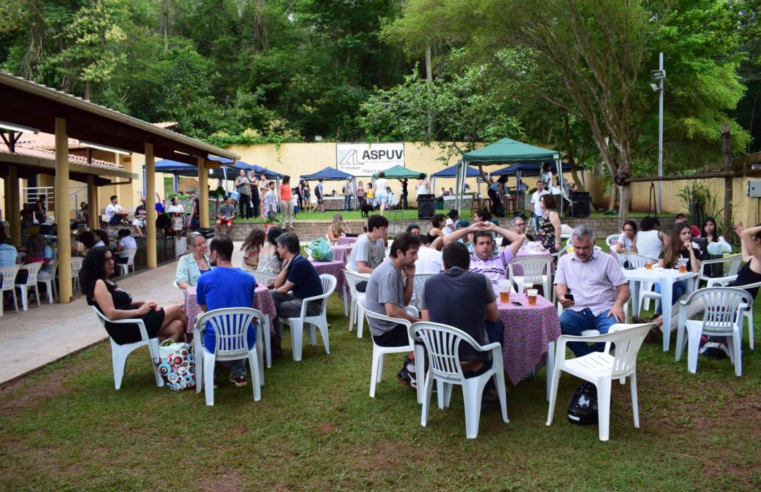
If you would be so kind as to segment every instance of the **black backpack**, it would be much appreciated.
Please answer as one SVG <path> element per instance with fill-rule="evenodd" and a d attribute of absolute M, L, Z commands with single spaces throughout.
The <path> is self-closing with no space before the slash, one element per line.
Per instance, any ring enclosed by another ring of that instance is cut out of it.
<path fill-rule="evenodd" d="M 598 413 L 598 407 L 597 390 L 595 385 L 589 382 L 583 382 L 574 392 L 570 400 L 568 408 L 568 419 L 570 423 L 578 425 L 593 425 L 598 424 L 599 420 Z"/>

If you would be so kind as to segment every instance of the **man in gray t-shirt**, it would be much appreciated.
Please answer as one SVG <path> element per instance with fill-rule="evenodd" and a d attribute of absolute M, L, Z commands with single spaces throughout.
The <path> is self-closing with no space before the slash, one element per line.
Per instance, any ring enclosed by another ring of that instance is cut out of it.
<path fill-rule="evenodd" d="M 233 223 L 233 219 L 235 218 L 235 208 L 231 205 L 229 196 L 227 197 L 224 204 L 219 208 L 217 218 L 217 231 L 221 233 L 222 227 L 224 224 L 226 227 L 226 231 L 228 236 L 230 235 Z"/>
<path fill-rule="evenodd" d="M 385 241 L 388 231 L 388 221 L 385 217 L 378 215 L 373 215 L 368 220 L 368 233 L 360 237 L 354 246 L 348 268 L 359 273 L 370 274 L 382 263 L 385 257 Z M 359 292 L 365 292 L 367 282 L 361 282 L 356 285 Z"/>

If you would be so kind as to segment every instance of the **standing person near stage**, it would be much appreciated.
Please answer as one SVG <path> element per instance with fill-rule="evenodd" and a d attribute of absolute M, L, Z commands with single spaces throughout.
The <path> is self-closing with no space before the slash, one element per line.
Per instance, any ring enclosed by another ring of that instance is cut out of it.
<path fill-rule="evenodd" d="M 280 188 L 280 201 L 281 223 L 281 229 L 287 230 L 286 223 L 287 221 L 289 229 L 293 229 L 294 212 L 293 203 L 293 197 L 290 185 L 290 176 L 285 175 L 283 178 Z"/>
<path fill-rule="evenodd" d="M 321 212 L 325 213 L 324 206 L 324 193 L 323 180 L 319 179 L 314 191 L 317 202 L 317 206 L 315 208 L 315 212 L 319 206 Z"/>
<path fill-rule="evenodd" d="M 246 174 L 245 170 L 241 169 L 240 174 L 235 181 L 235 185 L 239 194 L 239 202 L 240 218 L 249 218 L 249 219 L 253 217 L 252 213 L 250 199 L 251 201 L 251 189 L 250 182 Z"/>

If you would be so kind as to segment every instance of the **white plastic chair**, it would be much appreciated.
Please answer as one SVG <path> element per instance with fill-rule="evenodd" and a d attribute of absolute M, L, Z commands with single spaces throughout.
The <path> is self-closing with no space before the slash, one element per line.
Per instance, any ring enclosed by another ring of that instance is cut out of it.
<path fill-rule="evenodd" d="M 661 297 L 659 293 L 653 291 L 653 282 L 643 282 L 640 289 L 639 310 L 641 311 L 643 304 L 646 310 L 650 310 L 650 300 L 659 301 Z M 644 268 L 647 258 L 641 255 L 629 252 L 630 253 L 617 254 L 621 266 L 623 266 L 627 261 L 632 268 Z"/>
<path fill-rule="evenodd" d="M 37 276 L 44 262 L 34 262 L 22 266 L 23 269 L 27 270 L 28 276 L 24 284 L 15 284 L 15 287 L 19 289 L 21 295 L 22 307 L 23 312 L 28 310 L 28 289 L 33 287 L 35 290 L 37 304 L 40 308 L 40 300 L 39 289 L 37 283 Z"/>
<path fill-rule="evenodd" d="M 147 346 L 151 357 L 151 364 L 153 368 L 157 386 L 161 387 L 164 386 L 164 382 L 154 362 L 154 359 L 159 359 L 159 342 L 158 338 L 149 338 L 147 332 L 145 325 L 142 319 L 124 319 L 112 321 L 107 318 L 93 305 L 93 309 L 98 319 L 105 328 L 106 321 L 118 324 L 137 324 L 139 330 L 141 335 L 141 341 L 129 344 L 120 345 L 116 343 L 111 338 L 112 364 L 113 368 L 115 389 L 120 389 L 125 369 L 127 359 L 130 353 L 143 346 Z"/>
<path fill-rule="evenodd" d="M 16 264 L 11 266 L 0 268 L 0 276 L 2 276 L 2 286 L 0 289 L 0 296 L 2 296 L 4 291 L 11 291 L 13 296 L 15 310 L 18 314 L 18 302 L 15 290 L 15 280 L 21 265 Z M 3 298 L 0 297 L 0 316 L 3 316 Z"/>
<path fill-rule="evenodd" d="M 639 349 L 653 324 L 652 323 L 635 325 L 617 324 L 612 326 L 608 334 L 595 336 L 562 336 L 557 340 L 556 360 L 552 376 L 552 389 L 546 426 L 552 425 L 560 375 L 560 371 L 564 371 L 586 381 L 596 385 L 598 398 L 599 439 L 606 442 L 609 438 L 611 393 L 612 379 L 619 379 L 623 382 L 626 377 L 630 377 L 633 415 L 635 429 L 640 427 L 639 420 L 636 376 L 636 361 Z M 568 342 L 606 343 L 605 350 L 566 360 L 566 346 Z M 611 344 L 616 346 L 614 354 L 609 353 Z"/>
<path fill-rule="evenodd" d="M 526 257 L 514 258 L 508 265 L 508 277 L 513 284 L 515 284 L 516 292 L 523 293 L 523 288 L 524 284 L 541 284 L 543 288 L 544 297 L 550 300 L 553 298 L 552 277 L 552 272 L 551 272 L 553 260 L 551 256 L 536 256 L 534 257 Z M 521 266 L 523 270 L 523 276 L 514 275 L 514 266 Z"/>
<path fill-rule="evenodd" d="M 466 437 L 472 439 L 477 437 L 479 428 L 482 394 L 489 379 L 494 377 L 500 402 L 503 421 L 508 423 L 504 368 L 500 344 L 496 342 L 481 346 L 468 334 L 456 328 L 442 324 L 427 322 L 418 322 L 409 327 L 412 339 L 419 337 L 425 345 L 429 362 L 429 370 L 425 377 L 425 391 L 420 425 L 426 426 L 434 381 L 438 382 L 439 407 L 448 407 L 451 401 L 452 385 L 462 385 L 465 409 Z M 492 352 L 492 367 L 481 375 L 471 378 L 464 377 L 459 357 L 459 345 L 466 342 L 479 352 Z"/>
<path fill-rule="evenodd" d="M 744 320 L 748 325 L 749 346 L 751 350 L 755 350 L 754 333 L 753 308 L 753 302 L 747 306 L 743 305 L 744 310 L 743 311 Z M 707 287 L 730 286 L 736 281 L 738 275 L 726 276 L 728 277 L 712 278 L 707 281 Z M 737 288 L 741 288 L 745 291 L 756 288 L 761 288 L 761 282 L 751 284 L 747 284 L 742 286 L 737 286 Z"/>
<path fill-rule="evenodd" d="M 79 271 L 81 270 L 84 258 L 82 257 L 71 257 L 72 267 L 72 274 L 73 288 L 73 292 L 76 292 L 78 288 L 82 294 L 81 287 L 79 283 Z"/>
<path fill-rule="evenodd" d="M 316 336 L 315 327 L 319 329 L 324 343 L 326 353 L 330 355 L 328 329 L 326 311 L 329 296 L 335 291 L 337 280 L 334 276 L 327 274 L 320 275 L 324 294 L 303 299 L 300 316 L 297 318 L 280 318 L 281 322 L 289 325 L 291 329 L 294 361 L 302 361 L 302 355 L 303 333 L 306 328 L 309 343 L 316 346 Z M 320 301 L 321 307 L 320 314 L 313 316 L 307 316 L 307 306 L 310 301 Z"/>
<path fill-rule="evenodd" d="M 411 297 L 410 305 L 414 306 L 417 310 L 421 309 L 422 296 L 424 291 L 424 286 L 428 279 L 437 274 L 424 273 L 414 275 L 414 282 L 412 298 Z"/>
<path fill-rule="evenodd" d="M 357 284 L 361 282 L 366 282 L 370 279 L 370 274 L 361 274 L 347 269 L 343 269 L 347 284 L 349 288 L 351 296 L 351 305 L 349 325 L 349 331 L 352 331 L 355 322 L 357 325 L 357 337 L 361 339 L 362 335 L 364 322 L 364 308 L 361 302 L 365 299 L 365 294 L 357 290 Z"/>
<path fill-rule="evenodd" d="M 120 267 L 121 271 L 121 276 L 126 276 L 129 272 L 129 268 L 131 265 L 133 273 L 136 271 L 134 261 L 137 250 L 136 247 L 132 249 L 126 249 L 117 253 L 120 255 L 127 254 L 128 260 L 126 264 L 119 263 L 115 264 Z"/>
<path fill-rule="evenodd" d="M 47 296 L 50 304 L 52 304 L 57 297 L 56 276 L 57 271 L 58 267 L 58 260 L 51 260 L 50 265 L 51 269 L 49 278 L 43 279 L 40 278 L 38 272 L 37 282 L 45 284 L 46 288 Z"/>
<path fill-rule="evenodd" d="M 277 275 L 261 272 L 254 270 L 245 270 L 249 273 L 254 276 L 255 280 L 256 280 L 257 284 L 265 286 L 273 282 Z"/>
<path fill-rule="evenodd" d="M 205 385 L 206 406 L 214 406 L 214 369 L 216 361 L 231 361 L 243 359 L 248 359 L 251 370 L 254 401 L 259 401 L 261 397 L 262 354 L 261 339 L 258 333 L 255 346 L 249 350 L 247 340 L 248 329 L 254 319 L 258 321 L 257 333 L 263 330 L 265 325 L 265 314 L 252 308 L 224 308 L 206 312 L 197 318 L 194 328 L 194 343 L 196 358 L 196 390 L 199 394 Z M 203 330 L 211 328 L 215 333 L 215 348 L 213 353 L 202 344 Z"/>
<path fill-rule="evenodd" d="M 742 254 L 737 254 L 732 256 L 711 260 L 701 261 L 701 265 L 698 277 L 699 281 L 703 281 L 708 282 L 716 278 L 724 279 L 726 277 L 736 276 L 742 263 Z M 711 277 L 707 275 L 706 271 L 708 267 L 717 264 L 722 264 L 722 273 L 720 277 Z"/>
<path fill-rule="evenodd" d="M 676 351 L 676 361 L 680 361 L 685 345 L 688 345 L 688 369 L 692 374 L 696 373 L 701 335 L 726 337 L 730 353 L 730 358 L 735 366 L 735 372 L 738 377 L 742 375 L 742 312 L 746 306 L 751 305 L 753 300 L 749 293 L 739 288 L 723 287 L 712 287 L 695 291 L 686 300 L 682 301 L 679 316 Z M 702 320 L 687 320 L 687 306 L 698 300 L 702 301 L 704 308 Z"/>
<path fill-rule="evenodd" d="M 621 233 L 620 234 L 616 234 L 607 236 L 606 238 L 606 242 L 607 246 L 611 249 L 617 244 L 620 237 Z"/>
<path fill-rule="evenodd" d="M 376 384 L 381 382 L 382 378 L 384 362 L 384 358 L 385 354 L 414 352 L 417 372 L 417 399 L 418 403 L 423 403 L 424 377 L 425 377 L 424 364 L 425 357 L 422 343 L 415 344 L 409 329 L 412 323 L 407 320 L 399 318 L 394 318 L 363 309 L 363 313 L 370 319 L 404 325 L 408 330 L 410 336 L 409 345 L 394 347 L 385 347 L 377 345 L 372 336 L 370 337 L 373 342 L 373 352 L 371 373 L 370 394 L 371 399 L 375 397 Z M 417 317 L 419 316 L 418 310 L 411 306 L 406 309 L 409 315 Z"/>

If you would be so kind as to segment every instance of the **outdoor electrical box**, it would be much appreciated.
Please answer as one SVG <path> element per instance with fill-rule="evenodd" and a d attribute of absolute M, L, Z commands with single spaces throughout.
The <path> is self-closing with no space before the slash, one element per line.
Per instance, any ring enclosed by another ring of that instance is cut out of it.
<path fill-rule="evenodd" d="M 747 191 L 746 193 L 748 197 L 753 198 L 761 198 L 761 180 L 748 180 L 747 185 Z"/>

